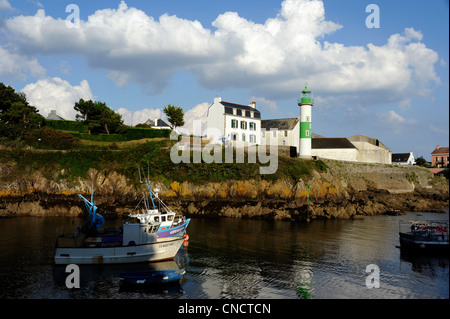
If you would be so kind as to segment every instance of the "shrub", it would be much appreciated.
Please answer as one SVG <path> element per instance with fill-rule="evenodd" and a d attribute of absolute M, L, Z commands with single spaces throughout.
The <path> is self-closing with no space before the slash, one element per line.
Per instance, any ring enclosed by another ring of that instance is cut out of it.
<path fill-rule="evenodd" d="M 26 132 L 24 139 L 25 143 L 35 148 L 46 149 L 51 149 L 64 150 L 71 149 L 79 145 L 79 140 L 72 135 L 61 131 L 58 131 L 51 127 L 46 126 L 39 130 L 34 130 Z"/>

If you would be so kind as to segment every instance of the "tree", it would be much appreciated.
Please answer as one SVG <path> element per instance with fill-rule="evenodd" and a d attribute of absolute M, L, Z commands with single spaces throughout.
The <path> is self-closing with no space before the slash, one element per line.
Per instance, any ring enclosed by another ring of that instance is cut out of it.
<path fill-rule="evenodd" d="M 167 115 L 169 123 L 172 125 L 173 130 L 177 129 L 175 128 L 181 126 L 185 125 L 184 118 L 184 113 L 182 108 L 181 107 L 177 107 L 170 104 L 163 108 L 164 113 Z"/>
<path fill-rule="evenodd" d="M 13 87 L 7 86 L 0 82 L 0 135 L 15 139 L 23 137 L 24 133 L 29 130 L 37 128 L 43 125 L 44 119 L 38 112 L 37 109 L 29 104 L 24 93 L 16 93 Z"/>
<path fill-rule="evenodd" d="M 76 119 L 83 122 L 87 125 L 89 134 L 93 134 L 104 133 L 108 134 L 115 133 L 125 133 L 125 127 L 123 123 L 122 117 L 120 114 L 116 113 L 105 104 L 105 103 L 91 100 L 87 101 L 80 99 L 79 102 L 75 103 L 74 109 L 81 114 L 76 114 Z"/>
<path fill-rule="evenodd" d="M 416 165 L 419 166 L 428 166 L 428 164 L 426 160 L 423 156 L 421 156 L 417 158 L 416 161 Z"/>

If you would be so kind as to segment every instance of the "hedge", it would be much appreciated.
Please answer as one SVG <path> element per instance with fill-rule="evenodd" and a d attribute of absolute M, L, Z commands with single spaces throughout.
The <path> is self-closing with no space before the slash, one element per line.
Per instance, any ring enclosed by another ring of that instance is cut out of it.
<path fill-rule="evenodd" d="M 83 139 L 96 141 L 113 142 L 119 142 L 126 141 L 137 140 L 145 138 L 169 138 L 170 136 L 171 130 L 167 129 L 140 128 L 132 127 L 127 127 L 127 132 L 124 134 L 107 134 L 89 135 L 87 126 L 78 121 L 60 120 L 46 120 L 46 125 L 53 128 L 57 130 L 67 131 L 74 136 Z"/>
<path fill-rule="evenodd" d="M 70 131 L 74 131 L 82 133 L 86 133 L 89 131 L 88 130 L 87 126 L 78 121 L 62 120 L 45 120 L 46 126 L 52 127 L 53 128 L 57 130 Z"/>

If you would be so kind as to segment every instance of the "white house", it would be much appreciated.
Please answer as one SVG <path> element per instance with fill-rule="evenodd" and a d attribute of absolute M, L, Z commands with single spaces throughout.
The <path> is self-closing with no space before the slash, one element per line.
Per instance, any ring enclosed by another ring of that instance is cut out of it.
<path fill-rule="evenodd" d="M 256 102 L 253 102 L 249 105 L 243 105 L 222 101 L 221 97 L 216 97 L 213 104 L 210 105 L 208 109 L 207 120 L 207 137 L 210 141 L 211 144 L 220 144 L 224 143 L 231 144 L 236 144 L 236 142 L 242 142 L 246 145 L 250 145 L 261 144 L 261 114 L 256 108 Z"/>
<path fill-rule="evenodd" d="M 415 159 L 412 152 L 408 152 L 410 153 L 393 153 L 392 156 L 392 164 L 405 165 L 414 165 L 416 164 Z"/>
<path fill-rule="evenodd" d="M 278 144 L 280 146 L 295 146 L 298 152 L 299 145 L 300 127 L 300 122 L 298 118 L 288 118 L 286 119 L 277 119 L 261 120 L 261 135 L 262 143 L 268 145 L 270 144 L 270 134 L 277 138 Z M 269 131 L 272 129 L 276 129 L 276 131 Z"/>

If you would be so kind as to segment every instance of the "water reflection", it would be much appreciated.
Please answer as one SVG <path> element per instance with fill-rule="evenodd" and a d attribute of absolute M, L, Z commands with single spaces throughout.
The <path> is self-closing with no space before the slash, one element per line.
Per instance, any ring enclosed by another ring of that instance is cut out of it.
<path fill-rule="evenodd" d="M 188 230 L 190 238 L 188 247 L 181 249 L 173 262 L 160 264 L 149 263 L 117 265 L 80 265 L 81 289 L 68 289 L 65 285 L 66 278 L 65 267 L 53 265 L 53 252 L 57 229 L 69 231 L 82 220 L 67 218 L 16 218 L 0 219 L 0 238 L 5 245 L 0 251 L 0 298 L 234 298 L 278 298 L 282 299 L 313 298 L 449 298 L 449 257 L 412 256 L 404 254 L 399 250 L 398 221 L 406 218 L 417 219 L 417 214 L 412 213 L 407 216 L 375 216 L 360 220 L 340 220 L 316 221 L 309 223 L 274 222 L 254 220 L 197 218 L 192 220 Z M 179 285 L 147 289 L 143 287 L 129 290 L 120 288 L 120 273 L 176 266 L 187 270 Z M 368 289 L 365 284 L 367 274 L 365 270 L 368 264 L 377 264 L 381 272 L 381 284 L 379 289 Z M 441 218 L 448 219 L 448 214 L 422 214 L 424 219 Z M 111 221 L 109 227 L 122 220 Z"/>

